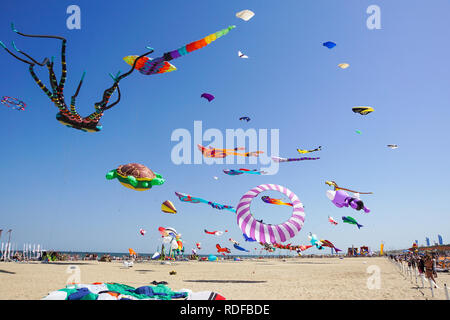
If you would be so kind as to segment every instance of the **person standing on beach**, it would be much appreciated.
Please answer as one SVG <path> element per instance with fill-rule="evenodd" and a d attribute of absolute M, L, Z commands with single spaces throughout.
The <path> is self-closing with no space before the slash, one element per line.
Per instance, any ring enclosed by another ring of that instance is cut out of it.
<path fill-rule="evenodd" d="M 435 280 L 433 276 L 433 260 L 430 255 L 427 254 L 425 260 L 425 272 L 427 279 L 428 279 L 434 283 L 435 288 L 439 288 L 438 287 Z"/>

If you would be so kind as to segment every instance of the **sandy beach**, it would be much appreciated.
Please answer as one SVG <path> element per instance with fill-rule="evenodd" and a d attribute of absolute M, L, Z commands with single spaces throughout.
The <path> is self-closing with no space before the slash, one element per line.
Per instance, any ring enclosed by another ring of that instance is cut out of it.
<path fill-rule="evenodd" d="M 266 299 L 285 300 L 307 300 L 311 299 L 326 300 L 330 299 L 347 300 L 406 300 L 445 299 L 443 283 L 450 284 L 450 273 L 438 273 L 437 283 L 441 289 L 435 290 L 435 297 L 432 299 L 429 284 L 425 282 L 425 288 L 418 288 L 414 278 L 405 277 L 394 264 L 384 257 L 364 258 L 347 258 L 342 259 L 334 258 L 253 259 L 244 261 L 225 261 L 209 262 L 187 261 L 173 262 L 169 265 L 155 261 L 139 263 L 128 269 L 118 262 L 93 262 L 89 261 L 69 262 L 54 262 L 46 264 L 36 262 L 24 263 L 0 263 L 0 300 L 41 299 L 49 292 L 63 288 L 71 274 L 70 266 L 79 267 L 81 283 L 105 282 L 116 282 L 136 287 L 148 285 L 153 281 L 166 281 L 172 290 L 189 289 L 195 292 L 207 290 L 218 292 L 230 300 L 262 300 Z M 367 283 L 372 274 L 367 272 L 368 267 L 373 265 L 379 267 L 381 279 L 380 289 L 369 289 Z M 177 275 L 168 275 L 171 270 L 176 270 Z"/>

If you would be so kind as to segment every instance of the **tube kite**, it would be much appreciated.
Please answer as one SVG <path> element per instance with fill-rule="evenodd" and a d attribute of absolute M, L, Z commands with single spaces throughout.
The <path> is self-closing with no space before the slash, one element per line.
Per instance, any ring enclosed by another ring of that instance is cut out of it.
<path fill-rule="evenodd" d="M 285 162 L 297 161 L 310 160 L 316 160 L 321 158 L 319 157 L 310 157 L 292 158 L 288 158 L 274 157 L 273 155 L 272 160 L 275 162 L 280 162 L 278 163 Z"/>
<path fill-rule="evenodd" d="M 358 229 L 359 229 L 364 226 L 360 224 L 352 217 L 350 216 L 342 216 L 342 219 L 344 223 L 352 224 L 357 225 Z"/>
<path fill-rule="evenodd" d="M 176 214 L 177 212 L 176 208 L 175 207 L 171 201 L 167 200 L 161 204 L 161 209 L 162 211 L 167 213 Z"/>
<path fill-rule="evenodd" d="M 134 67 L 136 69 L 141 73 L 147 75 L 170 72 L 177 69 L 168 61 L 178 58 L 196 50 L 200 49 L 206 46 L 217 39 L 227 34 L 231 30 L 236 26 L 229 26 L 228 28 L 221 30 L 209 35 L 202 39 L 188 44 L 178 49 L 168 52 L 164 53 L 163 56 L 153 59 L 147 57 L 141 58 L 138 62 Z M 133 65 L 136 59 L 136 56 L 128 56 L 123 59 L 130 65 Z"/>
<path fill-rule="evenodd" d="M 236 210 L 231 206 L 219 204 L 214 202 L 205 200 L 201 198 L 193 197 L 189 195 L 177 192 L 175 192 L 175 194 L 180 200 L 184 202 L 199 203 L 203 203 L 207 204 L 216 209 L 222 210 L 224 209 L 228 210 L 232 212 L 236 212 Z"/>
<path fill-rule="evenodd" d="M 295 236 L 301 229 L 304 223 L 305 215 L 302 203 L 294 193 L 283 186 L 271 184 L 262 184 L 250 190 L 240 198 L 237 208 L 237 222 L 242 232 L 251 238 L 263 243 L 279 243 L 284 242 Z M 253 199 L 259 194 L 268 190 L 279 191 L 288 197 L 293 207 L 292 216 L 284 223 L 276 225 L 262 223 L 254 218 L 250 211 L 250 206 Z"/>
<path fill-rule="evenodd" d="M 255 151 L 253 152 L 239 153 L 235 151 L 244 150 L 246 149 L 242 147 L 231 149 L 221 149 L 213 148 L 211 147 L 207 148 L 199 144 L 198 143 L 198 148 L 202 153 L 204 157 L 213 158 L 224 158 L 229 155 L 243 156 L 248 157 L 253 156 L 258 157 L 260 153 L 265 153 L 262 151 Z"/>
<path fill-rule="evenodd" d="M 297 151 L 301 154 L 311 153 L 312 152 L 319 151 L 321 150 L 321 146 L 318 147 L 318 148 L 311 150 L 307 150 L 297 149 Z"/>
<path fill-rule="evenodd" d="M 267 196 L 263 196 L 262 198 L 261 196 L 261 200 L 266 203 L 278 205 L 282 205 L 293 206 L 291 205 L 293 204 L 284 202 L 279 199 L 277 199 L 271 198 Z"/>
<path fill-rule="evenodd" d="M 249 169 L 241 168 L 237 170 L 233 169 L 229 169 L 223 170 L 224 173 L 230 175 L 234 176 L 236 175 L 240 175 L 244 173 L 250 174 L 261 175 L 265 174 L 268 172 L 258 170 L 256 169 L 251 170 Z"/>

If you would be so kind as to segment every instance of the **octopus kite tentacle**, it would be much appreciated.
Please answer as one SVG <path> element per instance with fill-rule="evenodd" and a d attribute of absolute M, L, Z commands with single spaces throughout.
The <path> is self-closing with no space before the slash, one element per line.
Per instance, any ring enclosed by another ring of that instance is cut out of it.
<path fill-rule="evenodd" d="M 94 105 L 96 111 L 86 117 L 82 118 L 78 113 L 76 109 L 76 98 L 79 92 L 85 76 L 84 72 L 75 93 L 71 98 L 70 109 L 66 105 L 64 97 L 64 88 L 67 77 L 66 52 L 66 45 L 67 41 L 64 37 L 49 35 L 32 35 L 19 32 L 12 22 L 11 27 L 14 32 L 24 37 L 41 38 L 57 39 L 62 41 L 61 54 L 61 60 L 62 70 L 59 84 L 53 68 L 54 67 L 53 56 L 50 62 L 46 57 L 41 64 L 36 60 L 26 53 L 18 49 L 13 41 L 13 48 L 19 53 L 29 59 L 29 60 L 20 57 L 11 51 L 0 41 L 0 46 L 4 48 L 7 52 L 15 58 L 29 65 L 29 72 L 41 90 L 44 92 L 60 111 L 56 117 L 58 121 L 67 126 L 80 130 L 92 132 L 100 131 L 102 127 L 99 125 L 99 121 L 102 116 L 104 111 L 109 109 L 116 105 L 121 100 L 121 93 L 119 87 L 119 81 L 131 74 L 135 68 L 137 62 L 143 57 L 153 52 L 153 49 L 136 58 L 130 71 L 120 76 L 113 77 L 114 82 L 112 86 L 104 91 L 102 100 Z M 49 73 L 49 79 L 52 91 L 45 86 L 34 71 L 34 65 L 46 66 Z M 118 95 L 118 100 L 108 105 L 109 99 L 117 89 Z"/>

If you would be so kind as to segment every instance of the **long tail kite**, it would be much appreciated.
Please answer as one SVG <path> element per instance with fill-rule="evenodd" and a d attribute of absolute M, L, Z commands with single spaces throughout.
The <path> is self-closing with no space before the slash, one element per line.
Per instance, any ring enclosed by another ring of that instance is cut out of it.
<path fill-rule="evenodd" d="M 343 190 L 348 191 L 353 193 L 366 194 L 373 194 L 373 192 L 360 192 L 344 188 L 338 186 L 335 181 L 326 181 L 325 184 L 326 184 L 333 187 L 335 191 L 339 190 Z"/>
<path fill-rule="evenodd" d="M 217 39 L 227 34 L 231 30 L 235 28 L 235 26 L 229 26 L 228 28 L 221 30 L 209 35 L 202 39 L 197 41 L 192 42 L 178 49 L 168 52 L 164 53 L 163 56 L 153 59 L 147 57 L 139 59 L 134 68 L 138 70 L 141 73 L 147 75 L 157 74 L 170 72 L 176 70 L 176 67 L 168 62 L 172 60 L 180 57 L 206 46 Z M 123 58 L 128 65 L 133 65 L 137 57 L 138 56 L 132 55 Z"/>
<path fill-rule="evenodd" d="M 241 168 L 237 170 L 233 169 L 231 169 L 223 170 L 224 173 L 230 175 L 240 175 L 244 173 L 260 175 L 262 175 L 268 173 L 264 171 L 260 171 L 256 169 L 251 170 L 249 169 Z"/>
<path fill-rule="evenodd" d="M 249 157 L 253 156 L 258 157 L 260 153 L 264 153 L 263 151 L 259 151 L 240 153 L 235 151 L 244 150 L 246 149 L 242 147 L 231 149 L 221 149 L 213 148 L 211 147 L 207 148 L 199 144 L 198 143 L 198 148 L 202 153 L 204 157 L 213 158 L 224 158 L 227 156 L 232 155 Z"/>
<path fill-rule="evenodd" d="M 222 231 L 209 231 L 205 229 L 204 231 L 207 235 L 208 234 L 219 236 L 223 235 L 224 232 Z M 225 232 L 228 232 L 228 230 L 225 230 Z"/>
<path fill-rule="evenodd" d="M 321 158 L 319 157 L 310 157 L 292 158 L 287 158 L 275 157 L 273 156 L 272 158 L 274 162 L 289 162 L 294 161 L 311 160 L 316 160 Z"/>
<path fill-rule="evenodd" d="M 196 197 L 193 197 L 189 195 L 177 192 L 175 192 L 175 194 L 181 201 L 195 203 L 203 203 L 207 204 L 216 209 L 222 210 L 225 209 L 230 211 L 236 213 L 236 209 L 231 206 L 219 204 L 211 201 L 208 201 L 204 199 Z"/>
<path fill-rule="evenodd" d="M 290 203 L 287 203 L 282 201 L 279 199 L 271 198 L 267 196 L 263 196 L 262 198 L 261 196 L 261 200 L 266 203 L 280 205 L 294 206 Z"/>
<path fill-rule="evenodd" d="M 307 150 L 297 149 L 297 151 L 301 154 L 309 153 L 317 151 L 320 151 L 321 150 L 321 146 L 318 147 L 318 148 L 311 150 Z"/>
<path fill-rule="evenodd" d="M 244 248 L 239 246 L 238 244 L 234 244 L 233 247 L 238 250 L 246 252 L 250 252 L 250 251 Z"/>

